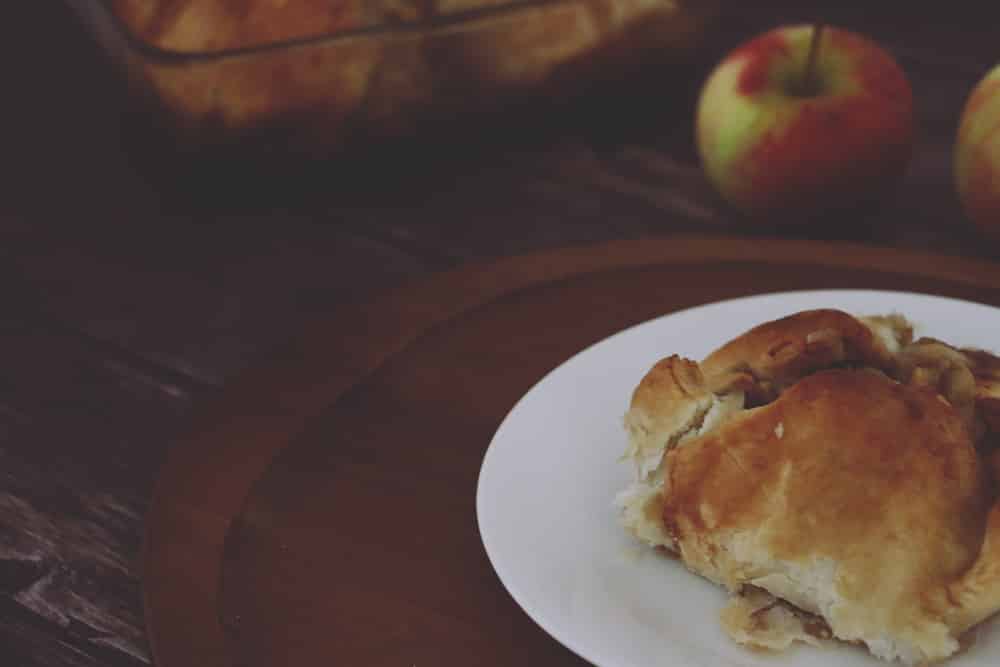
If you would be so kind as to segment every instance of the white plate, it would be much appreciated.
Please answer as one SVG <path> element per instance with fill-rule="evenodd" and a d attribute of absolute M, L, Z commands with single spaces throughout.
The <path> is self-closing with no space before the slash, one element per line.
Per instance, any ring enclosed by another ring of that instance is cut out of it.
<path fill-rule="evenodd" d="M 599 667 L 789 667 L 858 667 L 882 664 L 860 649 L 843 646 L 823 649 L 801 646 L 777 655 L 759 655 L 737 646 L 722 633 L 717 618 L 726 596 L 720 588 L 686 571 L 678 562 L 638 546 L 621 529 L 613 503 L 614 495 L 628 483 L 631 467 L 619 460 L 626 443 L 622 420 L 632 389 L 654 361 L 674 352 L 697 360 L 749 326 L 805 309 L 831 306 L 858 315 L 902 312 L 917 326 L 917 335 L 937 336 L 957 345 L 1000 349 L 1000 309 L 974 303 L 912 293 L 846 290 L 772 293 L 710 304 L 664 316 L 624 330 L 580 352 L 540 380 L 513 408 L 497 431 L 483 461 L 477 492 L 477 514 L 482 540 L 495 571 L 514 599 L 536 623 L 568 648 Z M 982 626 L 973 649 L 945 663 L 957 667 L 1000 665 L 1000 621 Z"/>

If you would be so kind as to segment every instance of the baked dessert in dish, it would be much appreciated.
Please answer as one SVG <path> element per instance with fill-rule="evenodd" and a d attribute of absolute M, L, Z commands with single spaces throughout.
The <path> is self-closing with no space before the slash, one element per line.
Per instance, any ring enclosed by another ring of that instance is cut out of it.
<path fill-rule="evenodd" d="M 798 641 L 817 645 L 831 638 L 860 645 L 881 659 L 919 665 L 955 655 L 966 632 L 1000 610 L 1000 506 L 997 502 L 1000 453 L 996 446 L 1000 413 L 1000 359 L 986 351 L 960 349 L 938 340 L 914 337 L 913 326 L 901 315 L 857 317 L 835 309 L 803 311 L 750 329 L 698 362 L 673 355 L 655 363 L 635 388 L 625 420 L 629 441 L 626 455 L 635 467 L 635 481 L 617 497 L 623 527 L 648 546 L 672 551 L 689 570 L 726 588 L 732 595 L 720 618 L 725 631 L 740 644 L 779 651 Z"/>
<path fill-rule="evenodd" d="M 294 147 L 296 152 L 325 154 L 328 148 L 386 137 L 413 135 L 441 123 L 454 128 L 457 115 L 471 112 L 470 118 L 506 117 L 516 101 L 538 106 L 579 94 L 607 81 L 619 81 L 638 67 L 679 62 L 690 51 L 718 11 L 718 3 L 686 0 L 538 0 L 534 2 L 504 2 L 497 0 L 114 0 L 106 0 L 115 30 L 100 29 L 98 35 L 122 37 L 109 42 L 109 51 L 124 63 L 142 95 L 187 145 L 249 144 L 248 139 L 259 139 L 264 147 Z M 87 17 L 94 13 L 94 2 L 71 0 Z"/>

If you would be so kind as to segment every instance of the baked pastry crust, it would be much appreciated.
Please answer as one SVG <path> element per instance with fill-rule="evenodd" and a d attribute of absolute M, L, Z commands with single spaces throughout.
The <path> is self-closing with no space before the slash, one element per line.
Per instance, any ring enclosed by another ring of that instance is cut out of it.
<path fill-rule="evenodd" d="M 735 592 L 745 583 L 763 588 L 807 611 L 822 615 L 838 638 L 869 644 L 895 643 L 903 647 L 892 652 L 910 660 L 944 658 L 959 648 L 942 613 L 926 600 L 926 593 L 949 585 L 971 566 L 979 551 L 986 514 L 985 476 L 961 416 L 932 390 L 899 384 L 878 371 L 824 370 L 802 379 L 769 405 L 738 414 L 712 432 L 671 451 L 665 459 L 666 491 L 662 516 L 684 562 L 695 571 Z"/>
<path fill-rule="evenodd" d="M 887 318 L 873 318 L 871 326 L 842 311 L 831 309 L 815 309 L 800 312 L 756 326 L 711 353 L 700 365 L 706 375 L 715 377 L 728 372 L 742 371 L 751 374 L 761 401 L 771 400 L 784 388 L 812 371 L 837 365 L 848 364 L 863 365 L 891 372 L 896 366 L 895 353 L 899 346 L 909 342 L 913 330 L 901 321 Z"/>
<path fill-rule="evenodd" d="M 1000 610 L 1000 504 L 994 507 L 1000 472 L 1000 451 L 996 447 L 1000 360 L 988 352 L 960 349 L 930 338 L 913 339 L 913 327 L 899 315 L 856 318 L 839 310 L 808 310 L 752 328 L 697 363 L 674 355 L 655 364 L 634 390 L 625 422 L 631 438 L 627 454 L 636 462 L 636 480 L 618 499 L 626 529 L 649 544 L 675 551 L 687 568 L 729 589 L 737 597 L 722 614 L 723 627 L 739 642 L 778 650 L 797 640 L 818 643 L 818 635 L 863 644 L 877 657 L 914 664 L 944 659 L 958 651 L 960 635 Z"/>

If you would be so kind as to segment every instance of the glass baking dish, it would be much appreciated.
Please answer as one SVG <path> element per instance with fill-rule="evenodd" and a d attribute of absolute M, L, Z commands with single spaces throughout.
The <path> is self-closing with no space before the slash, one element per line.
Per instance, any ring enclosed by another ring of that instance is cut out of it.
<path fill-rule="evenodd" d="M 678 61 L 694 47 L 719 8 L 715 0 L 539 0 L 512 2 L 501 0 L 67 0 L 124 70 L 140 95 L 183 145 L 206 145 L 259 139 L 272 144 L 320 153 L 352 141 L 419 132 L 428 121 L 444 121 L 472 111 L 500 112 L 519 101 L 571 95 L 602 80 L 613 79 L 632 66 Z"/>

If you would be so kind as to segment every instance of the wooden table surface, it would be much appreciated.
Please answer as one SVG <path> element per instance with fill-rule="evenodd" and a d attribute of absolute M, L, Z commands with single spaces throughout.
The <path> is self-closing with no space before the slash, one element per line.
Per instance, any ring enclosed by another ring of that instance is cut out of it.
<path fill-rule="evenodd" d="M 589 112 L 558 119 L 512 141 L 408 157 L 375 183 L 368 172 L 335 165 L 242 180 L 227 188 L 206 180 L 182 190 L 133 132 L 121 84 L 67 8 L 56 2 L 23 3 L 8 27 L 9 56 L 4 59 L 3 187 L 0 284 L 7 312 L 0 320 L 0 664 L 22 666 L 140 665 L 151 661 L 142 615 L 138 554 L 152 485 L 167 450 L 187 425 L 193 410 L 222 391 L 233 378 L 297 331 L 307 319 L 460 264 L 570 244 L 688 234 L 763 237 L 775 232 L 750 228 L 718 202 L 698 169 L 691 146 L 690 119 L 699 82 L 724 49 L 768 26 L 817 16 L 865 32 L 893 49 L 912 78 L 921 130 L 916 155 L 903 185 L 879 208 L 853 224 L 785 233 L 804 238 L 845 239 L 987 259 L 1000 259 L 1000 248 L 984 243 L 958 209 L 951 182 L 951 146 L 961 106 L 971 87 L 1000 56 L 993 16 L 969 2 L 919 9 L 911 3 L 883 2 L 860 11 L 821 2 L 766 2 L 729 10 L 712 42 L 685 74 L 649 88 L 644 104 L 595 103 Z"/>

